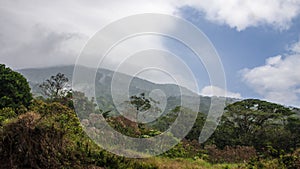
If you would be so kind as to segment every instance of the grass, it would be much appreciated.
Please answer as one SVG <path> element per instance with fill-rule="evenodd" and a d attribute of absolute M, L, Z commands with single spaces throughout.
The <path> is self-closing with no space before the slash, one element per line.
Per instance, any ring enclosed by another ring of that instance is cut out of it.
<path fill-rule="evenodd" d="M 238 167 L 242 165 L 240 164 L 225 164 L 227 163 L 221 164 L 212 164 L 202 159 L 181 158 L 175 158 L 157 157 L 151 157 L 153 158 L 144 159 L 143 161 L 149 164 L 153 164 L 153 165 L 157 166 L 162 169 L 176 169 L 180 168 L 187 169 L 222 169 L 227 168 L 231 169 L 240 168 Z"/>

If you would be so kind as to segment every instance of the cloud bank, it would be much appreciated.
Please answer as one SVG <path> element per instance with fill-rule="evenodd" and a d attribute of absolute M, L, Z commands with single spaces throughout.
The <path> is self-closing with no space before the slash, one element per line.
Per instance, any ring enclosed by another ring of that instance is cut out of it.
<path fill-rule="evenodd" d="M 236 93 L 228 91 L 224 89 L 214 86 L 206 86 L 201 90 L 200 94 L 206 96 L 216 96 L 223 97 L 238 98 L 242 98 L 240 93 Z"/>
<path fill-rule="evenodd" d="M 145 0 L 111 1 L 82 1 L 72 0 L 61 1 L 57 0 L 49 1 L 37 1 L 33 0 L 21 1 L 0 1 L 0 45 L 0 60 L 14 68 L 56 65 L 59 59 L 64 64 L 70 64 L 74 63 L 76 58 L 84 45 L 91 36 L 100 29 L 111 22 L 126 16 L 142 13 L 160 13 L 181 16 L 180 10 L 182 7 L 189 6 L 202 12 L 207 20 L 220 24 L 227 25 L 240 31 L 250 27 L 264 25 L 270 25 L 279 29 L 288 29 L 294 18 L 300 13 L 300 1 L 296 0 L 246 0 L 242 1 L 236 0 L 225 1 L 219 0 L 205 0 L 201 1 L 191 0 L 184 1 L 176 0 L 171 0 L 161 1 L 157 0 L 149 1 Z"/>
<path fill-rule="evenodd" d="M 266 99 L 272 101 L 289 105 L 294 105 L 300 107 L 300 65 L 300 41 L 291 46 L 286 54 L 268 58 L 266 61 L 265 65 L 260 66 L 250 69 L 244 69 L 242 72 L 243 79 L 245 83 Z"/>
<path fill-rule="evenodd" d="M 239 31 L 243 30 L 249 27 L 254 27 L 264 25 L 269 25 L 276 28 L 281 30 L 288 29 L 291 24 L 293 19 L 300 13 L 300 1 L 296 0 L 233 0 L 229 0 L 225 1 L 221 0 L 203 0 L 201 1 L 191 0 L 186 2 L 188 5 L 197 9 L 205 14 L 206 19 L 213 22 L 230 26 L 231 28 L 235 28 Z"/>

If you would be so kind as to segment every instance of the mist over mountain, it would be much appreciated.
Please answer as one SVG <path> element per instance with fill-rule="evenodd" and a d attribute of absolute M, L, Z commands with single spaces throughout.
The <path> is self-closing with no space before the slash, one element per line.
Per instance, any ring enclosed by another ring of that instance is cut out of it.
<path fill-rule="evenodd" d="M 118 78 L 131 79 L 129 87 L 129 96 L 145 93 L 148 97 L 152 91 L 158 91 L 162 93 L 166 99 L 166 107 L 163 109 L 167 112 L 181 104 L 181 96 L 184 95 L 186 100 L 191 100 L 187 102 L 193 103 L 195 98 L 200 99 L 200 104 L 199 111 L 201 112 L 208 113 L 210 107 L 211 101 L 211 97 L 201 96 L 195 93 L 184 87 L 179 86 L 175 84 L 159 84 L 151 82 L 147 80 L 136 77 L 132 77 L 128 75 L 122 73 L 114 72 L 110 70 L 106 69 L 98 69 L 97 71 L 93 68 L 84 67 L 84 66 L 77 67 L 84 76 L 91 76 L 95 75 L 95 86 L 96 100 L 100 108 L 106 110 L 112 109 L 114 107 L 112 98 L 111 93 L 111 85 L 113 77 L 116 73 Z M 66 66 L 62 66 L 41 68 L 33 68 L 23 69 L 17 70 L 27 78 L 30 84 L 32 91 L 35 95 L 41 95 L 38 85 L 47 79 L 54 75 L 58 73 L 63 73 L 69 80 L 71 86 L 73 75 L 74 65 L 70 65 Z M 229 104 L 238 101 L 238 99 L 232 98 L 226 98 L 226 104 Z M 89 97 L 93 96 L 93 92 L 89 93 L 84 93 Z M 115 91 L 121 95 L 125 92 L 123 91 Z M 93 84 L 84 84 L 88 86 Z M 116 90 L 122 90 L 120 89 L 113 89 Z M 219 97 L 213 97 L 216 99 Z"/>

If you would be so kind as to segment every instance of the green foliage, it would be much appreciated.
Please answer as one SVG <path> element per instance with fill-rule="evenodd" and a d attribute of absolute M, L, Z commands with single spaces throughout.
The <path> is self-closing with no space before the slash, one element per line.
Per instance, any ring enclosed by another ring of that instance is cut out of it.
<path fill-rule="evenodd" d="M 100 153 L 96 154 L 93 155 L 92 158 L 95 159 L 95 165 L 100 166 L 102 166 L 108 169 L 154 169 L 159 168 L 156 166 L 151 164 L 143 163 L 142 161 L 127 159 L 125 157 L 121 157 L 113 155 L 105 151 L 100 151 Z"/>
<path fill-rule="evenodd" d="M 298 117 L 289 117 L 287 120 L 286 130 L 290 131 L 289 143 L 293 149 L 295 149 L 299 147 L 300 147 L 300 118 Z"/>
<path fill-rule="evenodd" d="M 155 123 L 151 124 L 151 127 L 157 130 L 162 131 L 162 132 L 167 130 L 170 126 L 171 125 L 174 123 L 181 109 L 180 105 L 179 107 L 178 105 L 177 107 L 169 112 L 168 112 L 162 116 L 157 119 Z"/>
<path fill-rule="evenodd" d="M 300 168 L 300 157 L 295 155 L 284 155 L 282 156 L 281 156 L 279 160 L 280 160 L 280 164 L 281 163 L 288 169 L 295 169 Z"/>
<path fill-rule="evenodd" d="M 228 145 L 229 146 L 234 146 L 238 145 L 247 146 L 253 146 L 260 151 L 264 151 L 265 146 L 271 146 L 277 149 L 281 150 L 288 151 L 292 148 L 294 144 L 291 144 L 291 132 L 285 127 L 288 123 L 288 119 L 294 114 L 290 109 L 280 105 L 259 100 L 253 99 L 248 99 L 226 106 L 224 115 L 221 120 L 220 124 L 213 136 L 213 142 L 221 149 Z"/>
<path fill-rule="evenodd" d="M 108 168 L 157 168 L 157 163 L 147 163 L 146 160 L 136 159 L 135 160 L 117 156 L 103 150 L 90 140 L 81 126 L 76 114 L 82 119 L 84 128 L 93 127 L 99 130 L 103 129 L 103 124 L 96 118 L 103 115 L 109 124 L 116 130 L 131 137 L 144 138 L 152 137 L 160 134 L 176 121 L 179 113 L 189 116 L 190 111 L 177 107 L 169 112 L 165 112 L 155 123 L 144 125 L 133 122 L 121 116 L 113 116 L 108 112 L 116 110 L 110 102 L 112 98 L 100 97 L 99 104 L 105 107 L 105 111 L 95 110 L 94 99 L 90 100 L 82 93 L 75 91 L 71 93 L 67 85 L 68 80 L 61 72 L 47 80 L 40 86 L 49 99 L 36 99 L 32 101 L 30 89 L 26 80 L 23 76 L 0 64 L 0 78 L 1 82 L 0 93 L 0 168 L 85 168 L 97 166 Z M 254 99 L 247 99 L 227 106 L 219 125 L 211 139 L 203 145 L 199 145 L 197 141 L 203 125 L 206 119 L 206 114 L 199 113 L 194 126 L 183 141 L 157 158 L 162 159 L 167 156 L 170 160 L 186 159 L 185 163 L 193 163 L 187 160 L 199 161 L 204 159 L 214 163 L 228 162 L 233 163 L 250 161 L 246 167 L 251 168 L 300 168 L 299 150 L 300 138 L 300 119 L 290 109 L 280 105 Z M 154 100 L 149 99 L 143 94 L 132 96 L 129 103 L 135 107 L 137 113 L 148 110 L 153 107 Z M 171 130 L 173 134 L 169 137 L 180 136 L 185 129 L 183 126 Z M 71 97 L 72 95 L 77 97 L 73 101 L 77 105 L 75 114 Z M 260 158 L 255 158 L 258 151 Z M 184 165 L 176 164 L 177 168 Z M 225 164 L 225 168 L 232 165 Z M 177 103 L 175 98 L 172 103 Z M 139 149 L 144 147 L 132 147 Z M 171 110 L 172 106 L 166 110 Z"/>
<path fill-rule="evenodd" d="M 66 148 L 67 143 L 65 139 L 65 133 L 53 125 L 51 126 L 43 124 L 43 122 L 39 114 L 34 113 L 30 112 L 19 116 L 16 120 L 11 122 L 4 126 L 0 134 L 1 139 L 0 156 L 2 167 L 9 168 L 58 168 L 61 166 L 72 162 L 72 165 L 76 165 L 71 161 L 75 160 L 67 156 L 68 152 Z"/>
<path fill-rule="evenodd" d="M 254 133 L 262 127 L 271 123 L 277 122 L 278 123 L 283 123 L 286 117 L 290 116 L 292 114 L 291 110 L 283 106 L 276 104 L 254 99 L 247 99 L 249 100 L 245 100 L 229 105 L 225 108 L 226 112 L 225 116 L 227 116 L 227 119 L 235 123 L 240 130 L 240 132 L 245 134 L 245 135 Z"/>
<path fill-rule="evenodd" d="M 141 93 L 140 96 L 136 96 L 136 95 L 130 97 L 130 102 L 136 109 L 138 113 L 141 111 L 145 111 L 151 108 L 150 100 L 145 97 L 145 93 Z"/>
<path fill-rule="evenodd" d="M 188 152 L 184 149 L 183 143 L 180 142 L 180 143 L 175 146 L 169 150 L 162 154 L 162 156 L 170 157 L 171 158 L 175 158 L 179 157 L 186 158 L 188 156 Z"/>
<path fill-rule="evenodd" d="M 198 140 L 202 129 L 206 119 L 206 115 L 203 113 L 199 112 L 197 116 L 197 118 L 191 130 L 185 138 L 189 140 Z"/>
<path fill-rule="evenodd" d="M 6 107 L 10 107 L 16 110 L 21 109 L 23 107 L 27 108 L 30 104 L 32 99 L 32 96 L 30 92 L 30 88 L 28 83 L 27 81 L 21 74 L 14 71 L 2 64 L 0 64 L 0 109 Z"/>
<path fill-rule="evenodd" d="M 185 140 L 183 140 L 175 146 L 161 155 L 161 156 L 165 157 L 174 158 L 191 158 L 195 159 L 200 158 L 205 158 L 206 154 L 204 154 L 204 150 L 202 149 L 200 145 L 196 140 L 192 141 L 190 141 L 183 139 Z"/>
<path fill-rule="evenodd" d="M 1 127 L 3 123 L 8 120 L 17 116 L 15 112 L 12 108 L 8 107 L 4 108 L 3 107 L 0 111 L 0 125 Z"/>
<path fill-rule="evenodd" d="M 250 161 L 247 163 L 246 167 L 251 169 L 262 168 L 271 169 L 275 168 L 286 169 L 299 169 L 300 167 L 300 154 L 297 154 L 296 152 L 293 154 L 286 154 L 280 155 L 280 157 L 270 159 L 254 158 Z"/>
<path fill-rule="evenodd" d="M 35 100 L 31 106 L 30 109 L 36 113 L 30 112 L 13 119 L 6 123 L 0 131 L 0 167 L 9 168 L 88 168 L 88 166 L 99 166 L 107 168 L 157 168 L 155 165 L 149 164 L 128 159 L 114 155 L 101 149 L 87 137 L 83 131 L 74 111 L 68 107 L 56 102 L 50 103 L 46 103 L 40 100 Z M 6 113 L 11 111 L 9 109 L 5 109 Z"/>

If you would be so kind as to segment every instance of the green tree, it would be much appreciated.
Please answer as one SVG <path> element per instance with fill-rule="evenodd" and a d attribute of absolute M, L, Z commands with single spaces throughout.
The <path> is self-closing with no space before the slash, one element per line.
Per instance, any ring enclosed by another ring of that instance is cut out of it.
<path fill-rule="evenodd" d="M 197 118 L 191 130 L 185 138 L 189 140 L 198 140 L 202 129 L 206 119 L 206 115 L 204 113 L 198 112 Z"/>
<path fill-rule="evenodd" d="M 298 147 L 300 147 L 300 119 L 298 115 L 298 117 L 296 116 L 292 116 L 287 119 L 288 122 L 286 126 L 286 129 L 290 131 L 291 135 L 290 141 L 292 146 L 294 146 L 291 148 L 296 149 Z"/>
<path fill-rule="evenodd" d="M 0 64 L 0 109 L 4 108 L 5 107 L 10 107 L 14 109 L 19 109 L 23 107 L 27 107 L 29 106 L 32 99 L 32 94 L 31 96 L 30 90 L 31 90 L 27 81 L 20 73 L 14 71 L 7 67 L 3 64 Z"/>
<path fill-rule="evenodd" d="M 62 98 L 67 95 L 70 91 L 68 84 L 69 79 L 63 74 L 62 73 L 58 73 L 56 76 L 52 76 L 41 84 L 39 86 L 45 96 L 49 97 L 51 99 L 58 99 Z"/>
<path fill-rule="evenodd" d="M 261 149 L 268 145 L 269 145 L 284 149 L 288 149 L 286 145 L 285 145 L 288 135 L 283 131 L 284 127 L 287 123 L 287 118 L 294 114 L 290 109 L 281 105 L 255 99 L 247 99 L 245 100 L 228 105 L 225 109 L 225 112 L 220 123 L 220 125 L 214 134 L 214 140 L 217 145 L 222 148 L 225 144 L 230 144 L 230 146 L 239 145 L 253 146 L 258 149 Z M 274 139 L 278 140 L 283 143 L 274 143 Z M 270 133 L 274 133 L 274 134 L 270 135 Z M 281 148 L 279 144 L 282 144 Z M 224 140 L 226 137 L 226 141 Z"/>
<path fill-rule="evenodd" d="M 151 108 L 150 100 L 145 97 L 145 93 L 141 93 L 139 96 L 135 95 L 130 97 L 130 103 L 136 108 L 137 112 L 136 118 L 138 115 L 141 111 L 145 111 Z"/>

